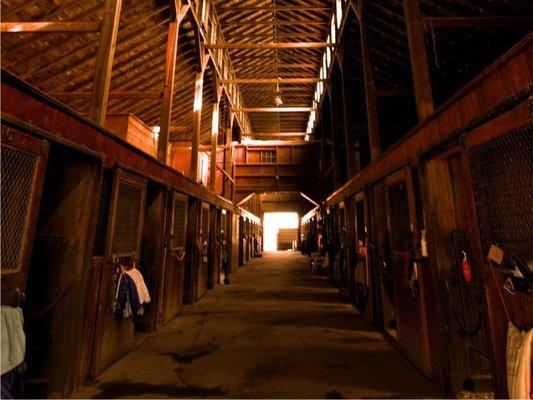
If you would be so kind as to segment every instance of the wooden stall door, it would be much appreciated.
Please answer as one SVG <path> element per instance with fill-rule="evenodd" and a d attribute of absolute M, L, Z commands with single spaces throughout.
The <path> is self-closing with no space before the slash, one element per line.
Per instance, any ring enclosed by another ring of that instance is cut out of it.
<path fill-rule="evenodd" d="M 425 303 L 425 294 L 422 275 L 424 272 L 422 266 L 418 263 L 413 262 L 418 236 L 417 207 L 412 176 L 412 172 L 408 167 L 386 178 L 387 194 L 386 198 L 388 227 L 390 233 L 391 253 L 392 258 L 397 332 L 397 339 L 407 356 L 428 376 L 430 375 L 429 340 Z"/>
<path fill-rule="evenodd" d="M 163 288 L 163 300 L 162 321 L 164 325 L 177 315 L 182 308 L 183 304 L 183 294 L 185 262 L 185 246 L 187 226 L 187 196 L 174 192 L 171 195 L 168 229 L 167 247 Z"/>
<path fill-rule="evenodd" d="M 483 320 L 483 293 L 479 263 L 473 255 L 471 243 L 473 225 L 470 221 L 472 217 L 467 206 L 471 201 L 468 197 L 465 179 L 466 175 L 461 154 L 456 150 L 426 162 L 426 183 L 430 208 L 430 220 L 432 224 L 432 245 L 435 250 L 434 260 L 438 273 L 439 284 L 442 295 L 446 330 L 447 355 L 448 359 L 449 389 L 453 396 L 466 389 L 472 391 L 490 390 L 491 384 L 490 369 Z M 463 261 L 467 262 L 469 270 L 463 272 Z"/>
<path fill-rule="evenodd" d="M 17 130 L 2 126 L 1 131 L 1 170 L 2 174 L 1 185 L 1 219 L 2 223 L 1 238 L 2 261 L 1 266 L 1 305 L 11 305 L 12 301 L 18 302 L 19 297 L 25 292 L 29 262 L 35 231 L 44 178 L 49 146 L 47 142 L 27 135 Z"/>
<path fill-rule="evenodd" d="M 387 194 L 385 181 L 381 181 L 372 188 L 372 230 L 373 270 L 376 277 L 376 302 L 375 307 L 376 323 L 386 332 L 395 338 L 397 333 L 396 312 L 396 298 L 394 280 L 394 270 L 391 255 L 391 248 L 389 227 L 387 221 L 387 203 L 386 196 Z"/>
<path fill-rule="evenodd" d="M 364 192 L 359 192 L 354 197 L 354 210 L 351 218 L 354 224 L 355 230 L 354 245 L 354 260 L 353 287 L 355 302 L 357 306 L 365 315 L 371 321 L 373 317 L 373 305 L 371 277 L 371 273 L 369 268 L 370 264 L 367 234 L 368 219 L 367 200 Z"/>
<path fill-rule="evenodd" d="M 244 253 L 245 253 L 246 241 L 244 233 L 244 221 L 242 216 L 236 216 L 237 219 L 238 217 L 238 231 L 236 236 L 238 237 L 238 266 L 240 266 L 244 265 L 245 260 Z"/>
<path fill-rule="evenodd" d="M 102 271 L 98 304 L 97 321 L 91 375 L 95 377 L 127 353 L 133 344 L 134 336 L 134 325 L 131 318 L 126 319 L 113 315 L 112 308 L 119 275 L 115 261 L 117 257 L 125 257 L 140 254 L 144 217 L 146 190 L 147 184 L 146 180 L 117 168 L 114 176 L 107 230 L 107 242 L 104 263 Z"/>
<path fill-rule="evenodd" d="M 484 271 L 485 298 L 487 303 L 487 330 L 488 344 L 490 351 L 494 393 L 497 398 L 507 398 L 506 346 L 508 323 L 510 322 L 523 332 L 533 328 L 533 295 L 519 290 L 511 293 L 503 288 L 507 273 L 516 267 L 507 258 L 499 268 L 487 263 L 487 254 L 491 245 L 496 244 L 510 254 L 516 252 L 530 254 L 533 248 L 533 200 L 532 190 L 533 158 L 533 128 L 530 115 L 521 120 L 522 127 L 510 130 L 506 122 L 518 123 L 514 118 L 506 117 L 505 124 L 495 124 L 495 128 L 488 131 L 481 130 L 467 140 L 468 168 L 472 186 L 472 195 L 474 200 L 469 203 L 475 206 L 476 224 L 479 235 L 479 262 Z M 489 131 L 493 136 L 486 135 Z"/>
<path fill-rule="evenodd" d="M 196 283 L 196 300 L 198 300 L 204 296 L 207 290 L 208 270 L 208 263 L 209 257 L 208 250 L 204 250 L 203 247 L 209 240 L 210 227 L 209 223 L 210 207 L 208 203 L 202 203 L 200 222 L 200 230 L 202 250 L 199 251 L 198 256 L 198 271 Z"/>

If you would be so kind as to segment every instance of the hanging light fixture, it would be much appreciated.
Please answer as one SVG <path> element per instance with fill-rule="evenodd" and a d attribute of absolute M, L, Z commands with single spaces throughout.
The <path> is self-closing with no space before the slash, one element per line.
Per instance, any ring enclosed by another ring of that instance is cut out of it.
<path fill-rule="evenodd" d="M 283 105 L 283 101 L 281 97 L 282 92 L 281 91 L 279 87 L 279 83 L 276 83 L 276 90 L 274 98 L 274 102 L 276 106 L 280 106 Z M 280 77 L 279 79 L 281 79 Z"/>

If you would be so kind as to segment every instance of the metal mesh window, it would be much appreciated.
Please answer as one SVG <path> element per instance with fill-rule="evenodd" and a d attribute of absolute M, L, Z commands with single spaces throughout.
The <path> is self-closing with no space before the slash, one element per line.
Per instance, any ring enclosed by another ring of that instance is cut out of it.
<path fill-rule="evenodd" d="M 174 202 L 173 228 L 173 234 L 172 245 L 174 249 L 185 246 L 185 237 L 186 221 L 187 205 L 186 201 L 179 199 L 175 199 Z"/>
<path fill-rule="evenodd" d="M 201 218 L 202 219 L 201 224 L 201 232 L 204 240 L 207 240 L 209 233 L 209 209 L 204 207 L 202 207 Z"/>
<path fill-rule="evenodd" d="M 405 182 L 403 182 L 389 187 L 390 222 L 391 226 L 391 231 L 393 250 L 396 251 L 404 251 L 410 247 L 410 241 L 411 237 L 409 209 L 407 187 Z"/>
<path fill-rule="evenodd" d="M 143 188 L 124 182 L 120 182 L 116 210 L 112 249 L 114 254 L 130 254 L 138 250 L 137 248 L 140 225 L 140 218 L 143 192 Z"/>
<path fill-rule="evenodd" d="M 276 163 L 277 159 L 277 157 L 276 150 L 262 150 L 261 153 L 261 163 Z"/>
<path fill-rule="evenodd" d="M 484 252 L 487 252 L 491 244 L 503 246 L 519 247 L 533 242 L 533 148 L 533 126 L 513 132 L 470 150 L 470 160 L 477 215 Z"/>
<path fill-rule="evenodd" d="M 1 236 L 1 247 L 2 257 L 1 272 L 17 272 L 21 269 L 20 261 L 25 235 L 26 226 L 37 166 L 38 156 L 9 146 L 1 145 L 1 219 L 2 223 Z"/>
<path fill-rule="evenodd" d="M 365 207 L 364 200 L 360 200 L 356 202 L 356 218 L 357 236 L 357 240 L 362 242 L 364 243 L 366 239 L 365 222 Z"/>

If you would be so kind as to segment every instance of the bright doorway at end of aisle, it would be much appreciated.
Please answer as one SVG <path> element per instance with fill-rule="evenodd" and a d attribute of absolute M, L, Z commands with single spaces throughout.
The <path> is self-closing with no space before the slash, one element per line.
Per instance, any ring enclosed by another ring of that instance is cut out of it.
<path fill-rule="evenodd" d="M 263 232 L 264 236 L 263 240 L 264 246 L 264 251 L 269 251 L 288 250 L 295 249 L 298 232 L 298 226 L 299 217 L 297 212 L 269 212 L 264 214 L 263 227 Z"/>

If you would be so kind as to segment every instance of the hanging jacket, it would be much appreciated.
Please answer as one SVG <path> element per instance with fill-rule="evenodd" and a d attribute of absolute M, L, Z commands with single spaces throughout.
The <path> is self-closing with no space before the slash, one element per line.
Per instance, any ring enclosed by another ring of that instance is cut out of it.
<path fill-rule="evenodd" d="M 23 328 L 23 313 L 21 308 L 16 308 L 8 306 L 1 306 L 1 373 L 2 375 L 12 370 L 24 361 L 26 344 L 25 335 Z"/>
<path fill-rule="evenodd" d="M 114 311 L 117 316 L 121 315 L 125 318 L 138 314 L 142 314 L 142 306 L 139 297 L 137 288 L 133 279 L 126 273 L 120 274 L 115 295 Z"/>
<path fill-rule="evenodd" d="M 148 289 L 141 273 L 137 268 L 133 268 L 124 272 L 133 279 L 137 290 L 139 301 L 141 305 L 150 302 L 151 300 Z"/>

